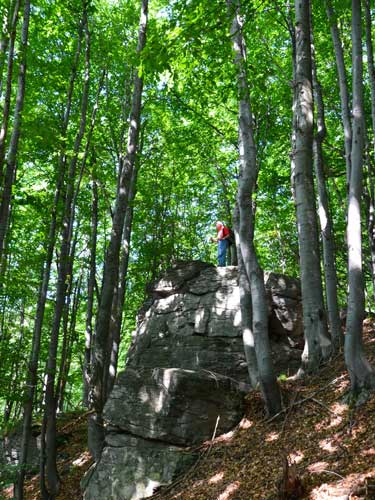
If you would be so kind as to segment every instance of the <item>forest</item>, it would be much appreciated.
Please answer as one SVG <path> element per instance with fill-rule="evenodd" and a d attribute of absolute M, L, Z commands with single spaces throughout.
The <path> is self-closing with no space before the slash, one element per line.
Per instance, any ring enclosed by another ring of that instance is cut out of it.
<path fill-rule="evenodd" d="M 233 227 L 240 284 L 244 345 L 252 387 L 260 389 L 266 415 L 271 417 L 282 411 L 283 401 L 270 354 L 263 271 L 270 270 L 301 279 L 305 346 L 296 379 L 316 374 L 336 355 L 344 359 L 350 382 L 349 398 L 354 404 L 364 404 L 375 387 L 375 373 L 364 349 L 362 323 L 375 311 L 375 75 L 373 38 L 375 6 L 371 0 L 99 0 L 0 0 L 0 428 L 4 434 L 19 424 L 23 430 L 19 466 L 0 474 L 0 488 L 14 481 L 14 499 L 23 500 L 28 443 L 34 420 L 41 423 L 40 495 L 43 500 L 56 498 L 61 484 L 56 465 L 56 418 L 71 410 L 89 410 L 89 436 L 93 449 L 100 450 L 103 442 L 102 412 L 119 368 L 123 368 L 135 325 L 136 315 L 146 296 L 146 288 L 173 262 L 199 260 L 216 264 L 217 245 L 210 243 L 218 219 Z"/>

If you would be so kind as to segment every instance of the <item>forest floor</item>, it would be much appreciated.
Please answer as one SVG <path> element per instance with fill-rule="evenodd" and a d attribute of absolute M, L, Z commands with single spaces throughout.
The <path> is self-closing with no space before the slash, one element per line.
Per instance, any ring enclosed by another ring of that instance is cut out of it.
<path fill-rule="evenodd" d="M 169 487 L 162 487 L 151 499 L 156 500 L 275 500 L 279 499 L 350 500 L 375 499 L 375 394 L 358 408 L 345 402 L 344 396 L 348 394 L 349 382 L 341 354 L 320 371 L 319 375 L 299 381 L 281 381 L 285 410 L 276 419 L 265 419 L 262 402 L 258 393 L 251 393 L 247 398 L 247 412 L 235 430 L 205 443 L 200 449 L 200 458 L 193 468 Z M 60 429 L 61 445 L 59 449 L 59 469 L 62 481 L 62 490 L 58 500 L 77 500 L 81 499 L 79 481 L 92 462 L 86 447 L 85 415 L 76 415 L 64 421 Z M 375 321 L 368 319 L 365 323 L 365 344 L 369 360 L 375 367 Z M 36 500 L 40 498 L 38 494 L 38 477 L 33 477 L 27 483 L 26 500 Z M 283 487 L 291 489 L 291 494 L 282 496 Z"/>

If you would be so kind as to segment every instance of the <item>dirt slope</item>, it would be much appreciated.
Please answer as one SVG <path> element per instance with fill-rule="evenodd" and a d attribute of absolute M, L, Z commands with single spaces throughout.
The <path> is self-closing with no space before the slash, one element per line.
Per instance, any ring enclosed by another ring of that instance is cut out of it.
<path fill-rule="evenodd" d="M 375 395 L 371 396 L 365 405 L 358 408 L 343 402 L 343 396 L 348 392 L 349 382 L 341 355 L 323 369 L 318 376 L 308 378 L 302 382 L 281 381 L 285 411 L 274 420 L 265 419 L 259 394 L 254 393 L 248 396 L 246 414 L 236 430 L 204 444 L 201 448 L 201 456 L 195 467 L 170 487 L 161 489 L 151 498 L 158 500 L 273 500 L 281 498 L 304 498 L 314 500 L 344 500 L 375 499 Z M 92 462 L 86 447 L 85 416 L 74 414 L 60 426 L 61 442 L 59 449 L 59 466 L 62 482 L 61 500 L 80 500 L 79 480 Z M 366 320 L 365 329 L 366 348 L 371 362 L 375 367 L 375 332 L 373 320 Z M 27 500 L 38 500 L 38 477 L 27 482 Z"/>

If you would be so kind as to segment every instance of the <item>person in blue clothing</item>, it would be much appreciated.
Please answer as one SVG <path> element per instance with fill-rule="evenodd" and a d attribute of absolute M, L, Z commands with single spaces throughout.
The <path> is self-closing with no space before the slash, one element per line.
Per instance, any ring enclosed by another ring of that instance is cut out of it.
<path fill-rule="evenodd" d="M 230 233 L 229 228 L 225 226 L 222 222 L 218 221 L 216 224 L 217 236 L 216 238 L 211 238 L 211 242 L 214 242 L 218 244 L 218 267 L 222 267 L 226 266 L 226 259 L 227 251 L 229 244 L 228 237 L 229 239 Z"/>

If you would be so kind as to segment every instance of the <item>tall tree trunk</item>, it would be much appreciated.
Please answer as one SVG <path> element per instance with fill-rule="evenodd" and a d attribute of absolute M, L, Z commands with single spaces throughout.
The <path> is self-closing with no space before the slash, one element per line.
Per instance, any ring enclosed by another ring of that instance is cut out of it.
<path fill-rule="evenodd" d="M 343 50 L 339 30 L 337 26 L 336 17 L 333 9 L 331 0 L 325 0 L 326 10 L 327 15 L 330 25 L 331 35 L 334 47 L 339 84 L 342 119 L 344 131 L 344 142 L 345 154 L 346 172 L 347 190 L 349 189 L 349 185 L 351 166 L 352 129 L 351 124 L 350 112 L 349 95 Z"/>
<path fill-rule="evenodd" d="M 294 191 L 297 218 L 301 276 L 301 281 L 305 342 L 305 347 L 302 357 L 302 365 L 299 371 L 299 376 L 303 375 L 305 370 L 311 372 L 317 371 L 322 357 L 327 358 L 331 351 L 331 344 L 327 332 L 326 316 L 324 308 L 316 210 L 313 177 L 313 105 L 311 59 L 309 8 L 309 1 L 302 2 L 295 0 L 296 26 L 296 70 L 294 86 L 293 115 L 294 113 L 292 156 L 292 180 Z"/>
<path fill-rule="evenodd" d="M 88 397 L 91 373 L 91 361 L 93 334 L 92 327 L 94 304 L 95 291 L 96 263 L 97 236 L 98 218 L 98 192 L 96 179 L 93 177 L 92 184 L 92 198 L 91 221 L 90 257 L 89 272 L 87 288 L 86 324 L 85 337 L 85 348 L 83 374 L 83 401 L 85 406 L 88 407 L 89 403 Z"/>
<path fill-rule="evenodd" d="M 370 0 L 364 0 L 366 25 L 366 38 L 367 60 L 367 64 L 369 80 L 371 96 L 371 117 L 373 133 L 372 138 L 372 145 L 375 153 L 375 76 L 374 57 L 372 39 L 372 22 L 370 6 Z"/>
<path fill-rule="evenodd" d="M 63 313 L 62 318 L 62 327 L 63 337 L 60 356 L 60 362 L 58 372 L 58 376 L 56 385 L 55 398 L 57 405 L 56 409 L 61 411 L 60 402 L 63 398 L 62 394 L 65 383 L 64 377 L 67 376 L 66 369 L 69 357 L 69 351 L 71 343 L 71 326 L 75 319 L 75 310 L 74 310 L 76 302 L 77 286 L 80 287 L 81 276 L 73 291 L 73 281 L 72 279 L 74 270 L 73 266 L 80 225 L 78 222 L 76 229 L 68 261 L 67 277 L 72 277 L 67 279 L 67 288 Z M 73 294 L 73 304 L 71 307 L 72 296 Z M 74 215 L 74 210 L 71 211 Z"/>
<path fill-rule="evenodd" d="M 20 362 L 22 353 L 25 334 L 25 305 L 24 300 L 21 305 L 20 316 L 19 335 L 17 345 L 17 350 L 13 354 L 11 360 L 11 367 L 10 371 L 11 375 L 6 393 L 7 398 L 4 411 L 4 415 L 3 422 L 5 428 L 11 416 L 15 401 L 15 397 L 18 393 L 17 390 L 20 383 L 19 376 Z M 0 359 L 6 359 L 1 356 Z"/>
<path fill-rule="evenodd" d="M 9 8 L 3 7 L 1 23 L 4 28 L 1 32 L 0 45 L 0 98 L 2 97 L 3 89 L 3 73 L 6 60 L 6 56 L 9 44 L 10 36 L 10 26 L 15 3 L 18 0 L 13 0 L 13 2 L 7 6 Z"/>
<path fill-rule="evenodd" d="M 9 37 L 8 41 L 9 47 L 7 69 L 7 73 L 5 87 L 4 101 L 2 113 L 2 123 L 0 133 L 0 186 L 3 191 L 4 171 L 4 164 L 6 143 L 10 113 L 12 88 L 15 45 L 16 40 L 17 28 L 20 6 L 20 0 L 15 0 L 10 11 L 9 16 L 11 19 L 9 25 Z"/>
<path fill-rule="evenodd" d="M 22 28 L 20 46 L 20 62 L 16 100 L 12 132 L 7 156 L 5 177 L 0 208 L 0 262 L 3 257 L 4 245 L 6 234 L 8 230 L 10 211 L 12 187 L 15 180 L 16 165 L 18 150 L 19 139 L 21 131 L 23 103 L 24 104 L 26 74 L 26 67 L 27 49 L 29 28 L 30 12 L 30 0 L 24 0 L 24 7 Z"/>
<path fill-rule="evenodd" d="M 74 186 L 76 178 L 76 170 L 80 148 L 86 127 L 89 91 L 90 47 L 90 37 L 87 22 L 87 3 L 83 4 L 83 22 L 86 40 L 85 57 L 85 67 L 84 86 L 82 95 L 80 121 L 74 144 L 72 157 L 70 162 L 67 182 L 59 259 L 55 306 L 49 347 L 47 367 L 47 378 L 45 394 L 45 405 L 44 418 L 45 424 L 46 470 L 48 482 L 48 489 L 41 473 L 42 489 L 43 500 L 53 500 L 59 491 L 60 481 L 58 475 L 56 463 L 56 399 L 55 384 L 57 353 L 60 327 L 65 303 L 68 281 L 72 279 L 69 274 L 72 230 L 74 219 L 72 208 L 74 196 Z"/>
<path fill-rule="evenodd" d="M 135 165 L 133 172 L 129 189 L 129 198 L 125 216 L 121 248 L 118 283 L 112 306 L 112 313 L 110 327 L 110 337 L 111 341 L 108 372 L 107 391 L 108 395 L 113 387 L 117 371 L 117 367 L 121 336 L 121 332 L 123 313 L 123 309 L 125 301 L 126 285 L 127 272 L 130 253 L 130 244 L 133 215 L 133 202 L 135 197 L 138 172 L 138 165 Z M 141 153 L 141 146 L 139 150 Z"/>
<path fill-rule="evenodd" d="M 27 461 L 29 439 L 31 432 L 32 415 L 34 400 L 37 384 L 38 366 L 42 329 L 51 269 L 55 244 L 57 228 L 58 207 L 60 203 L 62 186 L 65 173 L 66 162 L 65 149 L 65 142 L 63 142 L 63 149 L 60 153 L 58 161 L 57 176 L 57 180 L 49 230 L 46 242 L 47 251 L 41 276 L 33 333 L 32 343 L 28 367 L 27 378 L 25 387 L 22 438 L 20 450 L 20 465 L 17 475 L 17 482 L 14 495 L 17 500 L 23 500 L 24 496 L 23 487 Z M 76 78 L 79 59 L 81 51 L 82 28 L 82 24 L 80 21 L 78 33 L 78 41 L 71 72 L 67 96 L 67 101 L 61 131 L 62 138 L 66 138 L 67 129 L 70 117 L 73 91 Z"/>
<path fill-rule="evenodd" d="M 129 189 L 136 156 L 140 124 L 142 90 L 143 86 L 143 79 L 139 72 L 135 73 L 128 139 L 127 150 L 120 176 L 116 199 L 116 204 L 112 224 L 110 240 L 105 259 L 102 288 L 95 330 L 94 357 L 92 367 L 92 384 L 90 394 L 91 404 L 96 413 L 89 419 L 89 445 L 96 460 L 100 454 L 104 437 L 102 425 L 102 412 L 107 396 L 106 380 L 107 376 L 106 370 L 108 355 L 108 339 L 112 306 L 114 291 L 118 277 L 120 251 L 124 221 L 128 200 Z M 137 50 L 138 56 L 145 46 L 148 11 L 148 0 L 142 0 L 140 25 Z"/>
<path fill-rule="evenodd" d="M 371 160 L 367 154 L 366 157 L 366 161 L 368 176 L 366 185 L 364 187 L 364 193 L 366 212 L 367 232 L 370 252 L 369 267 L 372 279 L 372 292 L 373 300 L 375 300 L 375 199 L 374 170 L 371 164 Z"/>
<path fill-rule="evenodd" d="M 66 345 L 65 352 L 62 352 L 59 374 L 59 378 L 57 394 L 58 403 L 57 407 L 60 412 L 64 412 L 64 407 L 66 395 L 66 389 L 71 363 L 73 346 L 77 336 L 75 332 L 77 317 L 77 313 L 80 301 L 82 275 L 80 275 L 75 287 L 73 294 L 73 298 L 72 307 L 67 309 L 66 327 L 64 324 L 66 331 L 66 336 L 67 340 Z"/>
<path fill-rule="evenodd" d="M 347 231 L 348 255 L 348 278 L 349 288 L 345 343 L 345 361 L 350 377 L 352 394 L 357 395 L 366 390 L 375 388 L 375 374 L 364 353 L 362 334 L 365 304 L 362 262 L 361 211 L 361 201 L 363 177 L 364 129 L 365 125 L 363 101 L 363 74 L 362 49 L 361 0 L 352 0 L 352 47 L 353 89 L 353 130 L 351 160 L 351 171 L 349 187 L 349 197 Z"/>
<path fill-rule="evenodd" d="M 68 351 L 70 346 L 70 330 L 69 326 L 70 324 L 69 320 L 72 313 L 71 304 L 73 289 L 73 284 L 72 280 L 68 281 L 68 286 L 66 294 L 65 304 L 63 313 L 62 318 L 62 341 L 57 379 L 55 393 L 56 408 L 56 412 L 62 411 L 61 403 L 63 388 L 64 383 L 63 383 L 68 355 Z"/>
<path fill-rule="evenodd" d="M 250 286 L 246 271 L 242 258 L 240 247 L 239 234 L 239 212 L 238 205 L 236 202 L 233 219 L 236 241 L 236 245 L 231 246 L 236 248 L 232 251 L 237 251 L 238 261 L 238 270 L 240 297 L 241 319 L 242 334 L 244 350 L 248 373 L 251 386 L 255 389 L 259 382 L 259 380 L 255 348 L 255 343 L 252 324 L 252 307 Z"/>
<path fill-rule="evenodd" d="M 375 74 L 374 59 L 372 39 L 372 23 L 370 5 L 370 0 L 364 0 L 365 15 L 366 23 L 366 37 L 367 59 L 367 64 L 370 88 L 371 96 L 371 107 L 372 137 L 372 143 L 373 151 L 375 151 Z M 369 243 L 371 259 L 370 264 L 370 270 L 372 275 L 373 291 L 373 296 L 375 299 L 375 202 L 374 179 L 374 170 L 371 165 L 371 161 L 369 157 L 368 166 L 368 183 L 369 185 L 367 191 L 367 226 Z"/>
<path fill-rule="evenodd" d="M 312 43 L 312 73 L 314 93 L 317 112 L 317 131 L 314 138 L 314 164 L 318 190 L 319 215 L 323 250 L 324 273 L 325 277 L 327 310 L 332 343 L 335 351 L 343 344 L 343 336 L 339 314 L 338 300 L 337 295 L 337 277 L 335 259 L 335 252 L 334 237 L 331 214 L 324 170 L 323 147 L 323 143 L 326 137 L 326 131 L 324 105 L 321 85 L 318 80 L 314 52 Z M 311 37 L 313 43 L 313 35 L 311 29 Z"/>
<path fill-rule="evenodd" d="M 249 91 L 246 72 L 246 48 L 242 32 L 243 21 L 240 15 L 240 0 L 227 0 L 228 10 L 233 17 L 231 30 L 237 73 L 239 97 L 239 132 L 240 174 L 238 184 L 237 200 L 239 212 L 239 229 L 238 234 L 240 255 L 243 265 L 239 270 L 245 273 L 250 286 L 252 310 L 252 324 L 260 385 L 267 412 L 270 416 L 281 410 L 281 397 L 273 366 L 268 334 L 268 309 L 264 281 L 263 272 L 259 265 L 255 249 L 253 237 L 254 229 L 254 218 L 252 197 L 254 192 L 258 175 L 256 156 L 256 147 L 254 142 L 252 117 Z"/>

